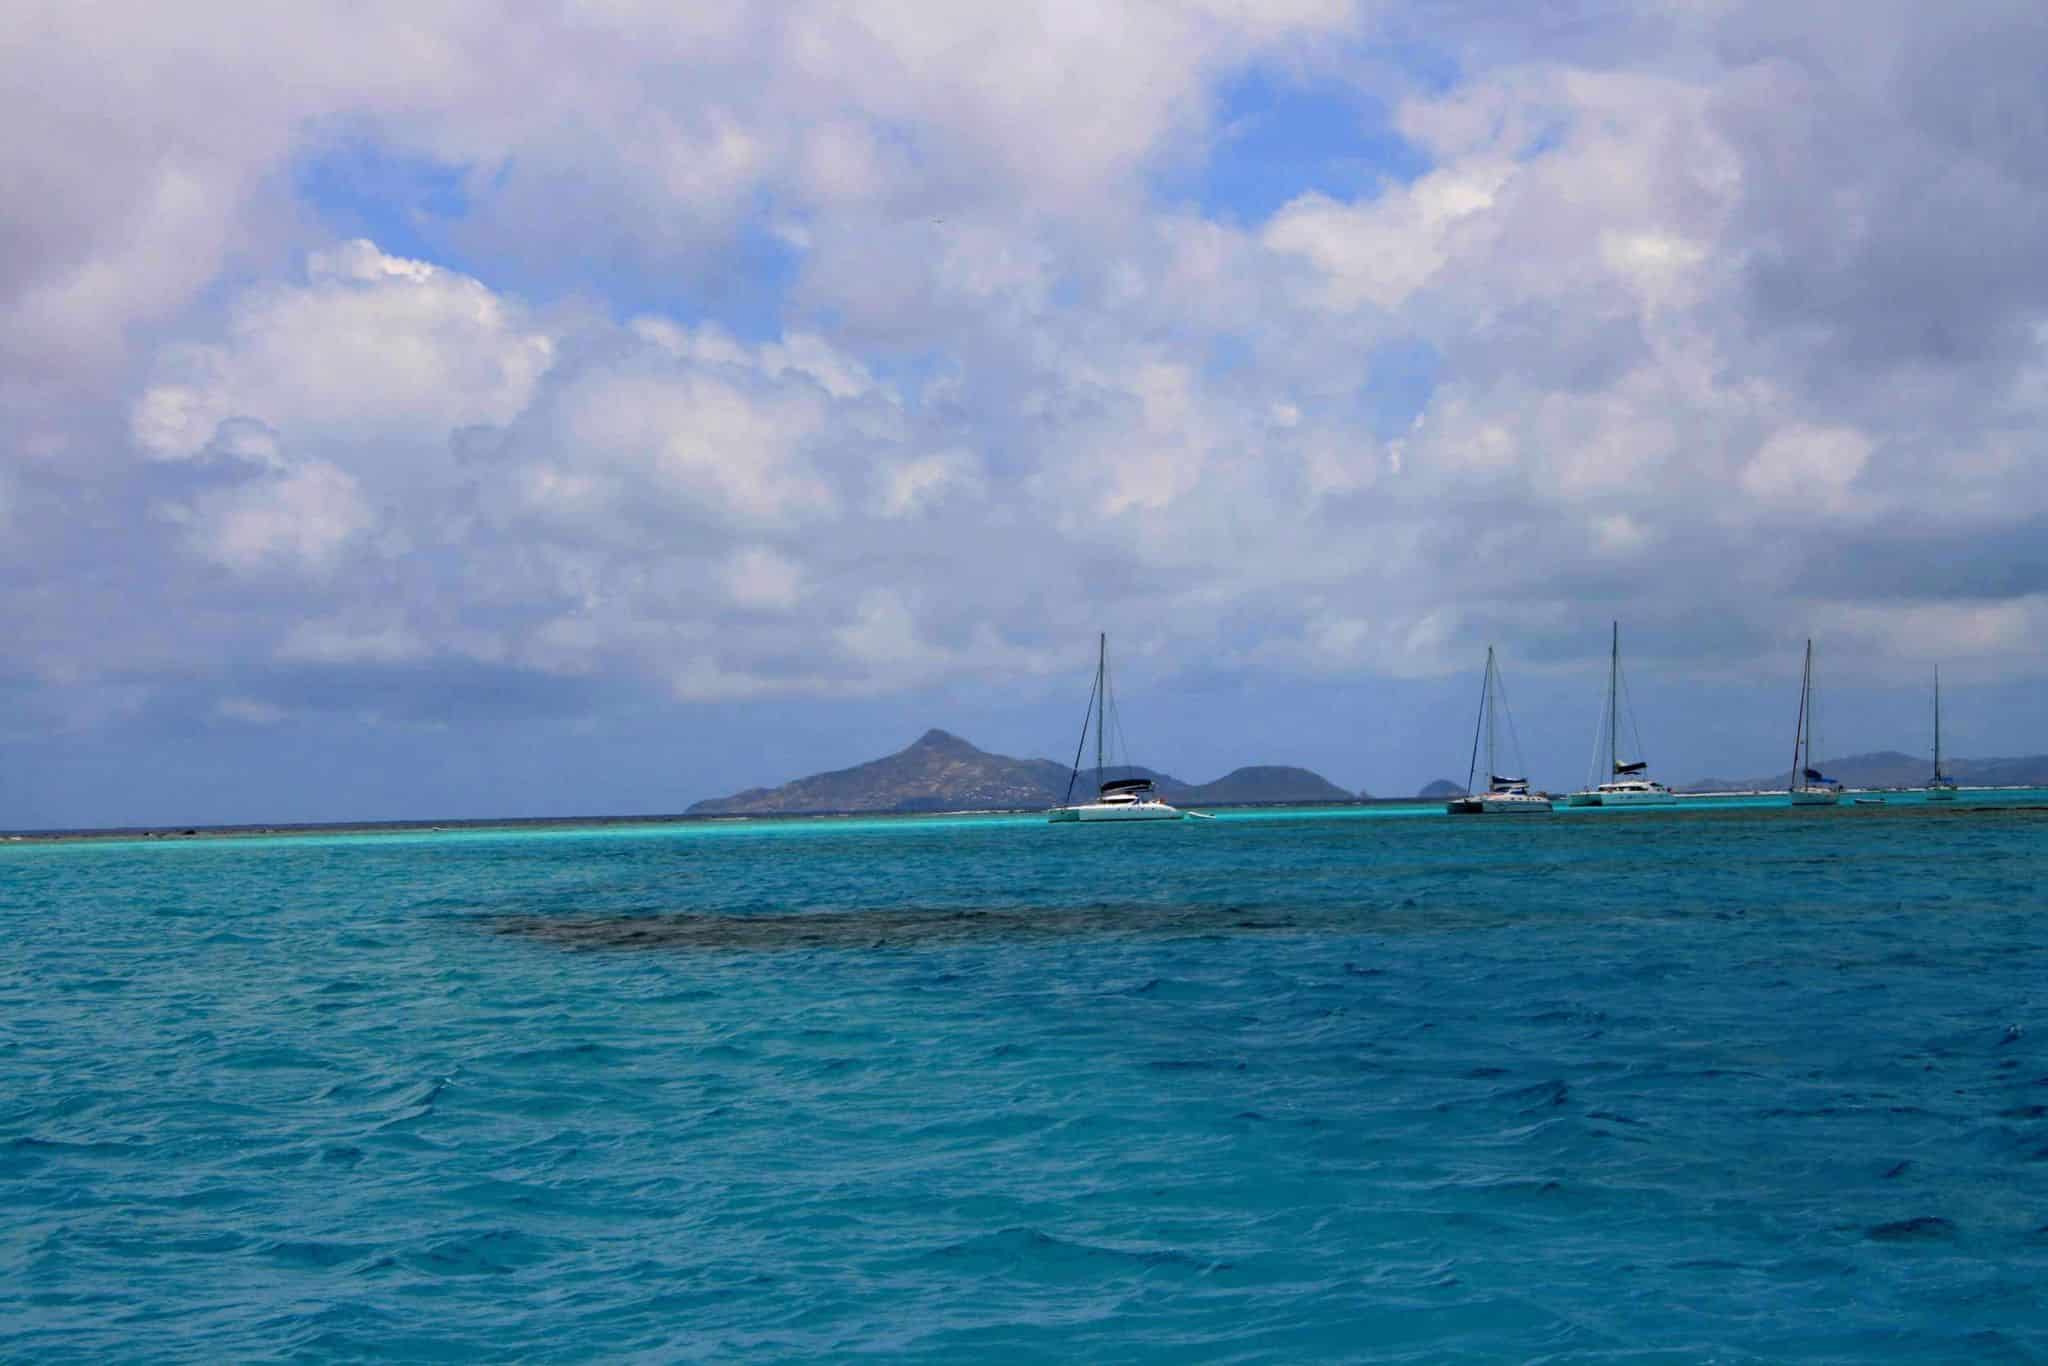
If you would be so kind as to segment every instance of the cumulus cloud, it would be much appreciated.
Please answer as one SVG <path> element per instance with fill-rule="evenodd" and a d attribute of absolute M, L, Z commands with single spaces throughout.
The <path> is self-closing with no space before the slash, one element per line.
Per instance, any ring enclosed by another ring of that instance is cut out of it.
<path fill-rule="evenodd" d="M 110 625 L 89 639 L 33 594 L 9 601 L 43 672 L 214 677 L 221 718 L 254 722 L 266 669 L 534 683 L 535 705 L 588 703 L 575 681 L 630 677 L 692 702 L 892 695 L 968 677 L 1018 687 L 1106 622 L 1148 654 L 1262 678 L 1437 675 L 1497 638 L 1568 669 L 1599 648 L 1583 621 L 1628 616 L 1670 661 L 1752 671 L 1816 622 L 1836 623 L 1869 673 L 1920 665 L 1913 630 L 2011 669 L 2040 667 L 2039 574 L 2022 552 L 2045 509 L 2036 436 L 2048 398 L 2048 105 L 2033 78 L 2048 50 L 2030 6 L 1987 3 L 1970 20 L 1887 0 L 1843 23 L 1759 3 L 1623 8 L 1597 30 L 1499 6 L 1390 4 L 836 5 L 589 6 L 509 26 L 477 11 L 136 9 L 121 24 L 50 6 L 8 54 L 9 182 L 32 187 L 0 233 L 0 404 L 14 421 L 0 482 L 11 553 L 55 568 L 89 558 L 66 524 L 113 528 L 124 549 L 95 582 Z M 1248 73 L 1357 95 L 1404 153 L 1363 175 L 1314 164 L 1262 209 L 1182 186 L 1232 153 L 1215 134 L 1235 81 Z M 340 146 L 422 176 L 435 193 L 364 208 L 304 187 Z M 1429 73 L 1404 73 L 1377 44 L 1419 39 L 1443 49 Z M 1896 546 L 1938 568 L 1844 574 Z M 133 115 L 108 125 L 66 111 L 99 103 Z M 214 608 L 167 630 L 165 603 Z"/>
<path fill-rule="evenodd" d="M 369 527 L 372 519 L 355 481 L 346 471 L 315 461 L 268 473 L 229 489 L 205 493 L 188 503 L 167 506 L 165 516 L 187 528 L 186 546 L 197 555 L 239 572 L 257 574 L 272 568 L 323 575 L 332 568 L 350 540 Z"/>
<path fill-rule="evenodd" d="M 309 441 L 352 444 L 441 442 L 455 427 L 507 423 L 526 407 L 554 355 L 551 335 L 526 321 L 523 308 L 472 279 L 422 262 L 388 255 L 366 240 L 356 240 L 309 254 L 305 282 L 251 290 L 232 307 L 223 341 L 169 346 L 158 361 L 159 380 L 144 391 L 134 410 L 133 429 L 138 446 L 154 458 L 188 459 L 212 442 L 223 421 L 254 420 Z"/>
<path fill-rule="evenodd" d="M 1816 509 L 1835 511 L 1843 507 L 1850 488 L 1870 458 L 1871 442 L 1856 431 L 1843 428 L 1818 428 L 1802 424 L 1774 432 L 1741 471 L 1740 485 L 1753 495 L 1808 513 Z"/>

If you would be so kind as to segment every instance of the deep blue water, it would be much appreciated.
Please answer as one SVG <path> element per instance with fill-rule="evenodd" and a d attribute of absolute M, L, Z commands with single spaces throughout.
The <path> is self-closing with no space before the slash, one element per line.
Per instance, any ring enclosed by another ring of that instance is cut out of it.
<path fill-rule="evenodd" d="M 28 1360 L 340 1358 L 1071 1360 L 2039 1360 L 2048 1355 L 2048 813 L 2034 796 L 1991 808 L 1727 809 L 1503 820 L 1326 813 L 1107 829 L 1012 819 L 841 822 L 0 847 L 0 1357 Z"/>

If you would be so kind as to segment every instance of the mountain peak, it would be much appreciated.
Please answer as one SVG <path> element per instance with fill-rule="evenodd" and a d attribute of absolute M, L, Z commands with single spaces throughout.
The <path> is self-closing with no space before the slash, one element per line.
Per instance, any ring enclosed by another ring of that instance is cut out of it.
<path fill-rule="evenodd" d="M 709 815 L 882 811 L 909 812 L 1043 809 L 1077 795 L 1093 795 L 1096 776 L 1091 768 L 1077 791 L 1068 765 L 1046 759 L 1017 759 L 982 751 L 965 739 L 934 727 L 899 752 L 846 769 L 812 775 L 772 789 L 757 789 L 693 804 L 690 814 Z M 1126 776 L 1153 779 L 1168 798 L 1223 802 L 1346 801 L 1351 795 L 1306 770 L 1272 766 L 1241 769 L 1212 784 L 1196 788 L 1150 769 L 1119 766 L 1103 770 L 1102 778 Z"/>

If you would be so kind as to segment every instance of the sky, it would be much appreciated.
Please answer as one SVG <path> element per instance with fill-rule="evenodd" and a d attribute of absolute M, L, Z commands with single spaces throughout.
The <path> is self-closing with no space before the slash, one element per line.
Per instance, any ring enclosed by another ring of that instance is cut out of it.
<path fill-rule="evenodd" d="M 1816 640 L 1823 754 L 1930 748 L 1932 670 L 1941 667 L 1949 754 L 2048 752 L 2048 479 L 2048 35 L 2037 2 L 1614 0 L 1101 0 L 984 6 L 917 0 L 492 5 L 391 0 L 286 5 L 16 2 L 0 64 L 0 828 L 648 813 L 889 753 L 937 725 L 1003 754 L 1066 757 L 1086 703 L 1097 631 L 1107 631 L 1132 759 L 1197 782 L 1247 763 L 1296 763 L 1381 795 L 1464 774 L 1486 646 L 1498 648 L 1529 774 L 1560 790 L 1585 778 L 1614 620 L 1652 772 L 1671 781 L 1780 772 L 1789 760 L 1803 642 Z"/>

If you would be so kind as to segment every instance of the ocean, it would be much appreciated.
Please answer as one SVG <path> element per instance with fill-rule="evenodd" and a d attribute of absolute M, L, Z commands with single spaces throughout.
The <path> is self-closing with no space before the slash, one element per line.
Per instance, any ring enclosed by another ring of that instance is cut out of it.
<path fill-rule="evenodd" d="M 0 1358 L 25 1361 L 349 1359 L 1068 1361 L 2038 1361 L 2048 1356 L 2048 795 L 1794 811 L 1766 803 L 1504 820 L 1391 810 L 1227 813 L 1218 821 L 1089 828 L 1014 817 L 794 821 L 0 845 Z"/>

